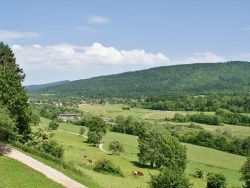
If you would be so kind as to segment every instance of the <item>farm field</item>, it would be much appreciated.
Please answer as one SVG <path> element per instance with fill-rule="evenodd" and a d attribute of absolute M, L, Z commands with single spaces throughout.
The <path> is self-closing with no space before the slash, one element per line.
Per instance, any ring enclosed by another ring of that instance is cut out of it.
<path fill-rule="evenodd" d="M 108 146 L 111 141 L 117 140 L 124 144 L 125 152 L 118 156 L 109 155 L 101 151 L 96 147 L 85 142 L 86 138 L 68 132 L 58 131 L 60 130 L 64 130 L 76 133 L 79 132 L 80 127 L 71 124 L 63 123 L 59 125 L 59 130 L 55 131 L 54 139 L 65 146 L 65 160 L 69 161 L 80 168 L 85 173 L 91 176 L 94 180 L 104 187 L 119 187 L 122 185 L 126 184 L 126 187 L 147 187 L 150 179 L 150 174 L 155 174 L 159 171 L 155 169 L 143 168 L 137 161 L 137 155 L 138 151 L 137 146 L 137 137 L 118 133 L 108 132 L 103 139 L 104 149 L 108 150 Z M 243 163 L 245 162 L 246 158 L 241 156 L 230 154 L 212 149 L 196 146 L 189 144 L 185 144 L 187 147 L 188 165 L 187 163 L 186 174 L 192 183 L 194 188 L 199 188 L 206 187 L 206 179 L 198 179 L 191 176 L 198 168 L 203 170 L 206 174 L 211 171 L 223 173 L 227 178 L 228 184 L 231 186 L 241 186 L 243 182 L 239 182 L 240 175 L 239 170 Z M 112 160 L 113 163 L 121 168 L 124 174 L 124 178 L 98 173 L 93 171 L 93 165 L 85 166 L 83 155 L 86 155 L 95 162 L 100 159 L 106 158 Z M 134 177 L 131 173 L 132 170 L 141 170 L 146 174 L 142 177 Z M 43 121 L 47 119 L 42 118 L 42 124 L 48 124 Z"/>
<path fill-rule="evenodd" d="M 35 188 L 39 188 L 44 187 L 45 184 L 47 188 L 60 188 L 64 187 L 54 182 L 46 177 L 42 174 L 17 161 L 2 155 L 0 155 L 0 167 L 1 165 L 0 172 L 1 176 L 0 177 L 0 188 L 24 187 L 30 188 L 29 187 Z"/>
<path fill-rule="evenodd" d="M 130 108 L 130 110 L 122 110 L 122 107 L 126 105 L 119 104 L 109 105 L 93 105 L 87 104 L 85 105 L 79 105 L 79 109 L 80 109 L 86 113 L 89 113 L 93 115 L 104 116 L 114 118 L 119 115 L 128 116 L 132 116 L 138 118 L 152 120 L 162 120 L 166 118 L 173 118 L 176 113 L 179 113 L 184 115 L 187 114 L 193 114 L 198 112 L 192 111 L 163 111 L 146 109 L 138 108 Z M 203 113 L 210 114 L 214 114 L 214 112 L 205 112 Z"/>
<path fill-rule="evenodd" d="M 128 116 L 132 116 L 138 118 L 145 119 L 150 121 L 153 123 L 155 119 L 161 122 L 161 124 L 163 124 L 167 121 L 163 121 L 166 117 L 169 118 L 173 118 L 176 113 L 179 113 L 183 115 L 188 114 L 193 114 L 198 112 L 192 111 L 166 111 L 152 110 L 137 108 L 130 108 L 130 110 L 121 110 L 124 105 L 120 104 L 115 104 L 117 105 L 81 105 L 80 104 L 79 109 L 83 110 L 85 113 L 89 113 L 93 115 L 97 115 L 106 116 L 113 118 L 114 118 L 119 115 Z M 250 129 L 249 127 L 239 126 L 229 125 L 225 124 L 224 126 L 217 126 L 194 123 L 199 125 L 202 127 L 206 130 L 214 132 L 215 130 L 219 128 L 224 129 L 231 130 L 234 136 L 242 137 L 246 137 L 250 135 Z M 174 125 L 176 124 L 181 125 L 187 125 L 191 123 L 178 123 L 168 122 Z M 206 114 L 214 114 L 214 112 L 203 112 Z"/>

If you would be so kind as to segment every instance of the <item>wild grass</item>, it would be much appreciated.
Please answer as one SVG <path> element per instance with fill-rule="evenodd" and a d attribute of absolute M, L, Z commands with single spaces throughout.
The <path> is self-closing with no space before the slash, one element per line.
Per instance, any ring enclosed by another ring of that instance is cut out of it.
<path fill-rule="evenodd" d="M 49 179 L 42 174 L 17 161 L 9 158 L 2 155 L 0 155 L 0 167 L 1 165 L 0 172 L 1 176 L 0 177 L 0 187 L 6 188 L 19 187 L 25 187 L 40 188 L 44 187 L 45 184 L 47 188 L 62 188 L 63 186 L 58 184 L 55 182 Z"/>

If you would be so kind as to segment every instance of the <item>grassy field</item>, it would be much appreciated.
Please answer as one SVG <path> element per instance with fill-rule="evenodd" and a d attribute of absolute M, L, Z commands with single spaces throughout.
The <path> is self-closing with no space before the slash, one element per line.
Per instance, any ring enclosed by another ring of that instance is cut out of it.
<path fill-rule="evenodd" d="M 130 110 L 121 110 L 124 105 L 120 104 L 116 104 L 118 105 L 81 105 L 80 104 L 79 109 L 83 110 L 85 113 L 89 113 L 93 115 L 106 116 L 113 118 L 119 115 L 122 115 L 126 117 L 130 115 L 137 118 L 142 118 L 151 121 L 153 124 L 154 120 L 162 121 L 160 122 L 164 125 L 165 121 L 163 121 L 166 117 L 169 118 L 173 118 L 176 113 L 179 113 L 184 115 L 198 113 L 194 111 L 166 111 L 152 110 L 137 108 L 130 108 Z M 229 125 L 225 124 L 224 126 L 215 126 L 211 125 L 199 124 L 200 125 L 206 130 L 214 132 L 218 128 L 231 130 L 234 136 L 241 137 L 246 137 L 250 135 L 250 128 L 248 127 Z M 187 125 L 191 123 L 178 123 L 176 124 L 183 125 Z M 203 113 L 210 114 L 214 114 L 214 112 L 205 112 Z M 173 123 L 171 124 L 175 124 L 177 123 Z M 199 123 L 194 123 L 197 124 Z"/>
<path fill-rule="evenodd" d="M 183 112 L 175 111 L 163 111 L 146 109 L 138 108 L 130 108 L 130 110 L 122 110 L 122 107 L 125 106 L 121 104 L 109 105 L 92 105 L 86 104 L 88 105 L 80 105 L 79 108 L 80 109 L 86 113 L 88 113 L 94 115 L 103 116 L 107 116 L 113 118 L 119 115 L 122 115 L 126 117 L 129 116 L 137 117 L 138 118 L 142 118 L 150 120 L 162 120 L 166 118 L 166 117 L 171 118 L 173 118 L 176 112 L 184 115 L 190 113 L 188 114 L 193 114 L 198 112 L 188 111 L 181 111 Z M 208 114 L 213 114 L 213 112 L 204 112 Z"/>
<path fill-rule="evenodd" d="M 150 179 L 150 174 L 155 174 L 159 172 L 156 169 L 144 168 L 137 162 L 137 155 L 138 151 L 137 146 L 137 137 L 118 133 L 108 132 L 103 139 L 104 149 L 108 150 L 108 146 L 111 141 L 117 140 L 124 144 L 125 152 L 118 156 L 110 155 L 100 151 L 98 148 L 86 143 L 86 138 L 69 133 L 57 130 L 55 133 L 54 139 L 63 144 L 65 148 L 65 159 L 76 165 L 85 173 L 91 176 L 93 179 L 104 187 L 121 187 L 121 185 L 126 185 L 126 187 L 147 187 Z M 186 170 L 186 174 L 192 183 L 194 188 L 199 188 L 206 187 L 206 179 L 198 179 L 191 176 L 198 168 L 203 170 L 206 174 L 209 172 L 221 172 L 227 177 L 228 185 L 230 186 L 241 187 L 242 183 L 239 181 L 240 175 L 239 170 L 247 158 L 241 156 L 230 154 L 212 149 L 189 144 L 185 144 L 187 148 L 188 163 Z M 104 158 L 112 160 L 115 164 L 121 168 L 124 174 L 124 178 L 93 172 L 93 165 L 85 166 L 83 155 L 87 155 L 87 157 L 96 161 Z M 81 127 L 64 123 L 59 125 L 59 129 L 78 133 L 80 128 Z M 142 177 L 134 177 L 131 173 L 132 170 L 142 170 L 146 175 Z"/>
<path fill-rule="evenodd" d="M 45 184 L 47 188 L 60 188 L 64 187 L 54 182 L 46 177 L 42 174 L 17 161 L 9 158 L 2 155 L 0 155 L 0 167 L 1 165 L 0 172 L 0 188 L 11 188 L 15 187 L 30 188 L 40 188 L 44 187 Z"/>

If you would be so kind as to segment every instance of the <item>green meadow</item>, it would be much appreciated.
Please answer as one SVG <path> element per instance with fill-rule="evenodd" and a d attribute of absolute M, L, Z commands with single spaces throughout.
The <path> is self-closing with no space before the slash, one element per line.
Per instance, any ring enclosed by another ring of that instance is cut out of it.
<path fill-rule="evenodd" d="M 137 156 L 138 150 L 137 146 L 138 144 L 136 136 L 121 134 L 120 133 L 108 132 L 103 139 L 104 149 L 108 150 L 109 143 L 115 140 L 119 141 L 124 144 L 125 151 L 120 156 L 107 154 L 90 144 L 86 143 L 86 137 L 70 133 L 71 132 L 78 133 L 81 127 L 65 123 L 61 123 L 58 130 L 54 131 L 54 139 L 65 146 L 65 160 L 75 165 L 85 173 L 92 177 L 93 181 L 97 182 L 104 187 L 121 187 L 122 185 L 126 185 L 126 187 L 147 187 L 150 179 L 150 174 L 157 174 L 158 170 L 149 168 L 148 166 L 144 166 L 138 163 Z M 243 182 L 239 181 L 241 175 L 239 170 L 247 158 L 231 154 L 208 148 L 188 144 L 184 144 L 187 148 L 187 159 L 188 161 L 186 171 L 186 175 L 190 180 L 194 188 L 199 188 L 206 187 L 206 179 L 199 179 L 192 176 L 193 173 L 198 169 L 203 170 L 205 175 L 209 172 L 221 172 L 226 176 L 229 187 L 242 187 Z M 119 177 L 95 172 L 93 169 L 94 164 L 90 165 L 84 165 L 85 160 L 83 155 L 86 155 L 95 162 L 100 159 L 105 158 L 111 160 L 116 165 L 120 167 L 124 174 L 124 177 Z M 145 175 L 142 177 L 134 177 L 131 172 L 134 170 L 139 170 L 143 171 Z M 42 124 L 46 125 L 49 121 L 43 118 L 42 119 Z M 85 133 L 86 136 L 87 131 Z"/>
<path fill-rule="evenodd" d="M 0 187 L 3 188 L 12 188 L 16 187 L 29 188 L 39 188 L 44 187 L 45 184 L 47 188 L 60 188 L 64 187 L 60 185 L 49 179 L 42 174 L 17 161 L 2 155 L 0 155 Z"/>

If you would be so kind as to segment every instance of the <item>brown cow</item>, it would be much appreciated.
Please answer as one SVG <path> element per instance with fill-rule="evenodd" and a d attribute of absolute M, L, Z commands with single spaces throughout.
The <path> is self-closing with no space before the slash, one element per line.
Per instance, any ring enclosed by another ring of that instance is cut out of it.
<path fill-rule="evenodd" d="M 132 174 L 136 176 L 136 175 L 140 176 L 144 176 L 144 173 L 141 171 L 132 171 Z"/>
<path fill-rule="evenodd" d="M 141 171 L 137 171 L 138 176 L 144 176 L 144 173 Z"/>
<path fill-rule="evenodd" d="M 88 163 L 91 163 L 92 165 L 93 161 L 92 159 L 91 159 L 86 159 Z"/>

